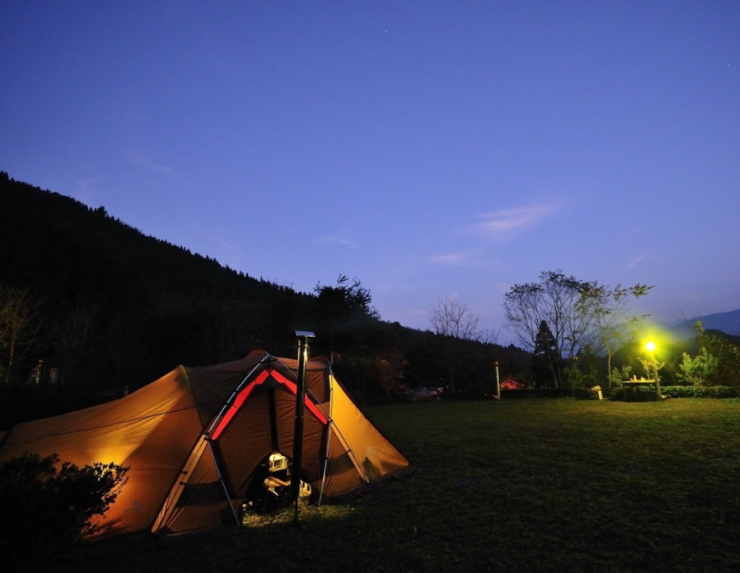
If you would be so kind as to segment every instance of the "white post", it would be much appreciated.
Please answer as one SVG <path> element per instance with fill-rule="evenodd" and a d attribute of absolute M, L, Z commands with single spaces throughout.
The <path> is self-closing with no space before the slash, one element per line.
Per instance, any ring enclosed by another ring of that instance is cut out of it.
<path fill-rule="evenodd" d="M 496 384 L 496 395 L 497 399 L 501 399 L 500 388 L 499 367 L 498 361 L 495 362 Z"/>

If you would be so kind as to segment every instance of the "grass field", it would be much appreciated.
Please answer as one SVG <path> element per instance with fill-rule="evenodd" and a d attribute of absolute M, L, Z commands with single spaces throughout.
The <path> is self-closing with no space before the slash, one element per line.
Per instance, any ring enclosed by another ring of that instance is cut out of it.
<path fill-rule="evenodd" d="M 294 526 L 292 508 L 238 532 L 159 547 L 152 550 L 66 560 L 57 564 L 61 570 L 106 572 L 287 571 L 419 572 L 428 571 L 711 572 L 740 571 L 740 401 L 688 399 L 633 403 L 563 399 L 530 399 L 504 401 L 438 402 L 373 408 L 367 413 L 421 471 L 407 479 L 394 481 L 350 504 L 301 509 L 298 527 Z"/>

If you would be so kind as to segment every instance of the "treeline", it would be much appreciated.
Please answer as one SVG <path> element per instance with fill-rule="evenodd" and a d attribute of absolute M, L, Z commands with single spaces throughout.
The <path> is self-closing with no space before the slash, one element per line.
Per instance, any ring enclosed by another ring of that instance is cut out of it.
<path fill-rule="evenodd" d="M 559 270 L 541 272 L 538 281 L 514 285 L 504 294 L 504 309 L 509 326 L 526 348 L 532 349 L 531 384 L 535 390 L 547 390 L 546 394 L 574 395 L 598 386 L 610 394 L 612 390 L 619 390 L 621 382 L 636 377 L 661 380 L 661 384 L 704 387 L 722 386 L 740 390 L 740 338 L 717 331 L 705 331 L 699 321 L 695 327 L 695 338 L 674 342 L 654 327 L 646 327 L 645 322 L 649 315 L 633 316 L 629 310 L 628 301 L 646 296 L 653 287 L 641 284 L 625 287 L 618 284 L 614 287 L 578 279 Z"/>
<path fill-rule="evenodd" d="M 395 399 L 411 388 L 422 386 L 446 386 L 453 377 L 458 391 L 469 394 L 490 392 L 494 382 L 494 361 L 499 360 L 502 376 L 520 375 L 529 368 L 529 354 L 518 348 L 441 336 L 383 321 L 373 309 L 370 292 L 356 279 L 340 276 L 330 284 L 317 283 L 314 293 L 304 293 L 223 267 L 215 260 L 146 235 L 108 214 L 104 208 L 92 209 L 74 199 L 19 182 L 0 171 L 0 427 L 5 428 L 20 421 L 61 413 L 120 396 L 160 377 L 180 364 L 202 366 L 237 359 L 258 347 L 279 356 L 294 356 L 293 331 L 309 329 L 317 334 L 311 353 L 332 356 L 337 373 L 359 402 L 368 403 Z"/>

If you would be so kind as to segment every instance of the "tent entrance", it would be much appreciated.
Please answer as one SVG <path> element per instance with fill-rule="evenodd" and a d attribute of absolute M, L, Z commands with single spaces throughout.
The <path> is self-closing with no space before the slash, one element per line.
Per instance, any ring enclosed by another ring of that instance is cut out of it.
<path fill-rule="evenodd" d="M 274 368 L 268 366 L 251 379 L 246 378 L 239 389 L 232 394 L 207 430 L 203 432 L 182 470 L 178 481 L 173 487 L 153 527 L 153 531 L 182 531 L 197 519 L 202 521 L 203 513 L 212 512 L 213 525 L 235 521 L 241 525 L 243 511 L 264 512 L 275 510 L 285 504 L 290 490 L 293 432 L 297 384 Z M 321 450 L 326 438 L 329 420 L 307 393 L 305 400 L 307 422 L 304 431 L 304 443 L 312 444 L 314 451 Z M 307 502 L 312 490 L 310 483 L 318 477 L 320 466 L 317 460 L 304 460 L 301 479 L 301 495 Z"/>
<path fill-rule="evenodd" d="M 282 508 L 291 501 L 288 496 L 291 484 L 291 461 L 281 453 L 275 452 L 260 462 L 243 499 L 242 511 L 246 514 L 255 514 L 268 513 Z M 312 494 L 312 486 L 301 479 L 300 484 L 300 498 L 308 504 Z"/>

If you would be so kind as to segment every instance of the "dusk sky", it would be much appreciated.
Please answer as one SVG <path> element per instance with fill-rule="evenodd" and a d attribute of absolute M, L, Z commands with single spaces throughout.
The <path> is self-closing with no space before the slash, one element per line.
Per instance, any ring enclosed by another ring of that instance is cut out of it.
<path fill-rule="evenodd" d="M 144 233 L 213 258 L 233 269 L 305 292 L 334 283 L 340 273 L 362 281 L 382 319 L 428 329 L 431 310 L 442 298 L 456 296 L 481 317 L 481 326 L 511 338 L 504 327 L 503 294 L 516 283 L 535 282 L 542 271 L 561 269 L 567 274 L 608 285 L 644 283 L 655 287 L 636 309 L 664 322 L 740 308 L 740 3 L 736 0 L 598 1 L 366 1 L 1 0 L 0 17 L 0 168 L 12 177 L 98 207 Z"/>

